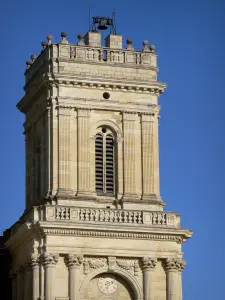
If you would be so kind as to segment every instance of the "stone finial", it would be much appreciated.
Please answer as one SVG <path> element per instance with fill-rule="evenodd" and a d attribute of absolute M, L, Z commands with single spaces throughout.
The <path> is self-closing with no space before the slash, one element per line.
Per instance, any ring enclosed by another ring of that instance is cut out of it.
<path fill-rule="evenodd" d="M 48 34 L 46 37 L 48 41 L 48 45 L 51 45 L 53 37 L 52 34 Z"/>
<path fill-rule="evenodd" d="M 45 49 L 48 45 L 49 44 L 45 41 L 42 41 L 41 46 L 42 44 L 43 49 Z"/>
<path fill-rule="evenodd" d="M 155 47 L 155 45 L 150 45 L 149 50 L 150 48 L 150 52 L 154 53 Z"/>
<path fill-rule="evenodd" d="M 32 61 L 33 63 L 37 57 L 35 54 L 32 54 L 30 57 Z"/>
<path fill-rule="evenodd" d="M 83 38 L 84 40 L 84 36 L 80 33 L 77 35 L 78 41 L 78 45 L 84 45 L 85 44 Z"/>
<path fill-rule="evenodd" d="M 31 67 L 30 66 L 32 65 L 32 62 L 30 61 L 26 61 L 27 69 Z"/>
<path fill-rule="evenodd" d="M 154 258 L 147 257 L 143 257 L 142 260 L 142 268 L 145 269 L 154 269 L 157 263 L 157 260 Z"/>
<path fill-rule="evenodd" d="M 142 51 L 149 52 L 150 50 L 148 48 L 148 42 L 149 41 L 145 40 L 143 42 L 143 47 Z"/>
<path fill-rule="evenodd" d="M 61 39 L 62 37 L 61 43 L 68 44 L 68 42 L 66 38 L 67 36 L 66 32 L 61 32 Z"/>
<path fill-rule="evenodd" d="M 132 45 L 132 39 L 129 38 L 126 40 L 127 44 L 127 49 L 129 50 L 133 50 L 134 49 Z"/>

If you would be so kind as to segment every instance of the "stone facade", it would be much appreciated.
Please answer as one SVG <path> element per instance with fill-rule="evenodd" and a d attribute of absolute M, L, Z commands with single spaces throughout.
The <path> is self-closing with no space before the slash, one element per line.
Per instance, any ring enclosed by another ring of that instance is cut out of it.
<path fill-rule="evenodd" d="M 164 203 L 160 196 L 159 175 L 158 125 L 159 111 L 158 98 L 167 85 L 157 80 L 157 57 L 152 46 L 148 47 L 147 41 L 143 41 L 143 48 L 140 52 L 133 49 L 131 40 L 127 40 L 127 49 L 122 49 L 122 36 L 110 35 L 105 39 L 106 47 L 101 47 L 101 34 L 97 32 L 88 32 L 84 38 L 80 35 L 77 45 L 70 44 L 63 32 L 61 42 L 54 44 L 48 35 L 48 43 L 43 43 L 43 49 L 39 56 L 32 56 L 32 62 L 27 62 L 25 94 L 17 106 L 25 115 L 26 171 L 26 208 L 24 214 L 8 231 L 5 245 L 11 254 L 12 260 L 11 268 L 12 300 L 182 300 L 182 281 L 181 276 L 185 263 L 182 259 L 181 244 L 192 236 L 192 231 L 180 228 L 180 216 L 176 213 L 163 211 Z M 96 139 L 106 132 L 106 141 L 98 144 Z M 97 188 L 99 179 L 102 186 L 101 194 Z"/>

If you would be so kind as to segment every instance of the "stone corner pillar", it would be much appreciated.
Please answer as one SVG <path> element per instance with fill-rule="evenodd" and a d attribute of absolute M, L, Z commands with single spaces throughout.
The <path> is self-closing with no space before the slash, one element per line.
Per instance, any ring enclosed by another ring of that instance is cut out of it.
<path fill-rule="evenodd" d="M 164 268 L 166 273 L 167 287 L 167 300 L 182 300 L 182 271 L 183 271 L 186 264 L 186 261 L 180 259 L 174 258 L 169 258 L 165 260 L 164 264 Z"/>
<path fill-rule="evenodd" d="M 142 260 L 143 279 L 144 298 L 144 300 L 154 300 L 154 293 L 152 285 L 153 280 L 153 275 L 154 269 L 157 263 L 157 259 L 148 257 L 143 257 Z"/>
<path fill-rule="evenodd" d="M 45 300 L 55 300 L 54 289 L 54 269 L 59 259 L 59 255 L 54 253 L 49 253 L 45 252 L 42 256 L 42 261 L 44 268 L 45 272 L 44 289 L 45 296 Z"/>
<path fill-rule="evenodd" d="M 39 298 L 39 270 L 40 264 L 39 266 L 40 261 L 40 257 L 38 253 L 32 253 L 30 256 L 28 263 L 28 265 L 29 267 L 32 272 L 32 300 L 38 300 Z M 31 295 L 30 296 L 31 298 Z"/>
<path fill-rule="evenodd" d="M 83 256 L 81 255 L 72 254 L 68 254 L 66 260 L 67 265 L 69 270 L 69 294 L 70 300 L 78 300 L 79 298 L 79 294 L 78 296 L 79 291 L 79 287 L 80 271 L 81 266 L 83 263 Z"/>

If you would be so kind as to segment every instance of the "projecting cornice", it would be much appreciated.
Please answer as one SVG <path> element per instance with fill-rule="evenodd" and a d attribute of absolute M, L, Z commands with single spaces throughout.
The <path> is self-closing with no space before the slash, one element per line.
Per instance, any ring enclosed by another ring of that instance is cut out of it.
<path fill-rule="evenodd" d="M 166 84 L 161 82 L 149 82 L 125 81 L 121 82 L 114 79 L 110 80 L 96 77 L 95 80 L 79 76 L 79 77 L 57 75 L 47 74 L 37 77 L 33 82 L 29 84 L 29 88 L 25 87 L 26 94 L 20 101 L 17 105 L 18 109 L 23 112 L 26 113 L 31 104 L 33 99 L 45 88 L 50 89 L 53 87 L 59 88 L 61 86 L 68 87 L 91 89 L 95 90 L 97 89 L 102 90 L 113 91 L 117 91 L 129 93 L 137 93 L 137 97 L 141 94 L 147 94 L 158 97 L 159 95 L 163 93 L 166 87 Z M 110 103 L 111 100 L 107 101 Z"/>

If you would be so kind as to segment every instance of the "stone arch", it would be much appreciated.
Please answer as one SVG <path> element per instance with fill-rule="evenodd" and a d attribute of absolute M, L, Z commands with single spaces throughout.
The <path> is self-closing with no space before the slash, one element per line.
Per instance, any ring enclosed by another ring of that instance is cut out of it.
<path fill-rule="evenodd" d="M 116 172 L 117 175 L 116 186 L 115 198 L 119 200 L 122 197 L 123 193 L 123 160 L 122 149 L 123 133 L 121 129 L 115 121 L 107 119 L 103 119 L 101 120 L 95 121 L 90 124 L 90 132 L 89 130 L 90 143 L 89 147 L 90 151 L 90 162 L 91 166 L 90 171 L 90 176 L 91 190 L 95 192 L 95 136 L 98 131 L 98 127 L 105 126 L 109 128 L 113 134 L 116 142 L 116 155 L 117 159 L 116 164 L 117 165 Z"/>
<path fill-rule="evenodd" d="M 117 267 L 114 268 L 109 270 L 109 268 L 107 267 L 103 267 L 93 271 L 86 275 L 86 276 L 81 284 L 80 289 L 80 300 L 87 300 L 85 299 L 84 298 L 84 292 L 86 288 L 87 288 L 90 281 L 96 276 L 101 274 L 102 273 L 109 273 L 117 275 L 121 277 L 127 282 L 133 293 L 135 298 L 135 300 L 143 300 L 143 293 L 140 285 L 136 278 L 130 273 L 127 271 L 121 268 Z"/>
<path fill-rule="evenodd" d="M 122 131 L 118 125 L 114 121 L 106 119 L 105 119 L 98 121 L 92 124 L 91 125 L 91 130 L 90 135 L 93 136 L 95 135 L 96 131 L 97 128 L 101 126 L 105 126 L 110 128 L 114 134 L 117 140 L 119 140 L 123 138 L 123 134 Z"/>

